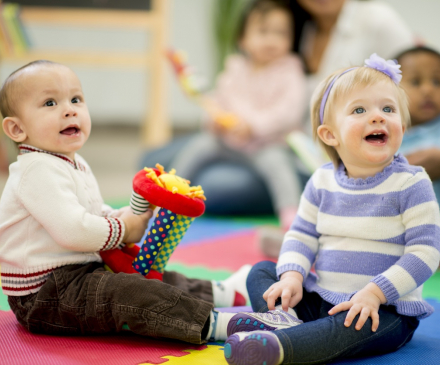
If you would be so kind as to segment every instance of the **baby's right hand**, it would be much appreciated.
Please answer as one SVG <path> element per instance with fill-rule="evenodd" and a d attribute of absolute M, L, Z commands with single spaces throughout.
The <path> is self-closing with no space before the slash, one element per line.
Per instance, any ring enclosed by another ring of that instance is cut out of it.
<path fill-rule="evenodd" d="M 123 242 L 128 243 L 135 243 L 139 242 L 142 238 L 148 225 L 149 219 L 153 216 L 153 211 L 149 208 L 145 213 L 138 215 L 133 213 L 131 209 L 123 211 L 119 218 L 125 223 L 125 233 L 123 238 Z"/>
<path fill-rule="evenodd" d="M 269 287 L 263 295 L 263 299 L 266 300 L 269 310 L 275 310 L 275 303 L 278 298 L 281 297 L 282 310 L 287 311 L 289 307 L 292 308 L 298 304 L 302 298 L 303 293 L 302 284 L 303 279 L 302 275 L 298 272 L 294 271 L 284 273 L 281 277 L 281 280 L 275 283 Z"/>

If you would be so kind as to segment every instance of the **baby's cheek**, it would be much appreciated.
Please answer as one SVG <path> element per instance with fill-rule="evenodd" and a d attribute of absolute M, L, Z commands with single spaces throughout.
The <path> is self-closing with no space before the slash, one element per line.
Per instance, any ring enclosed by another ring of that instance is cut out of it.
<path fill-rule="evenodd" d="M 347 132 L 344 139 L 347 146 L 351 146 L 355 147 L 358 146 L 362 139 L 364 134 L 364 126 L 360 125 L 352 125 Z"/>

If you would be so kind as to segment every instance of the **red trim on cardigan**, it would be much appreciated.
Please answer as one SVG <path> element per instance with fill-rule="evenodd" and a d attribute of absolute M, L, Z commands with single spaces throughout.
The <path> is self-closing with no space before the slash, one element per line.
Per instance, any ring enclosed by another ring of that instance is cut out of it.
<path fill-rule="evenodd" d="M 20 154 L 24 154 L 22 152 L 26 153 L 33 152 L 45 153 L 59 158 L 70 164 L 73 167 L 78 170 L 82 171 L 86 171 L 84 166 L 81 164 L 61 154 L 56 153 L 47 151 L 30 146 L 24 145 L 19 145 Z"/>
<path fill-rule="evenodd" d="M 46 269 L 48 270 L 40 271 L 35 273 L 27 274 L 18 274 L 6 273 L 2 272 L 1 275 L 2 277 L 21 278 L 31 278 L 45 274 L 52 272 L 55 269 Z"/>
<path fill-rule="evenodd" d="M 108 223 L 110 228 L 110 232 L 107 240 L 105 244 L 102 249 L 105 250 L 110 241 L 112 236 L 113 236 L 113 230 L 111 221 L 107 218 L 104 219 L 106 219 Z"/>
<path fill-rule="evenodd" d="M 31 286 L 21 287 L 10 287 L 2 285 L 2 289 L 5 291 L 24 292 L 28 290 L 30 290 L 38 288 L 44 285 L 47 280 L 46 280 L 42 282 Z"/>
<path fill-rule="evenodd" d="M 119 229 L 119 231 L 118 236 L 116 240 L 116 241 L 118 244 L 121 236 L 122 228 L 122 226 L 120 220 L 116 218 L 112 218 L 117 222 Z"/>

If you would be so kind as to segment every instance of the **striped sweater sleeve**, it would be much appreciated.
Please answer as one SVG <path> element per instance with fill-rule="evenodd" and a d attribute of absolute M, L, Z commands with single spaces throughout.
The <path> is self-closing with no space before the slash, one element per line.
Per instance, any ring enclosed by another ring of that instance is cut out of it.
<path fill-rule="evenodd" d="M 388 303 L 392 303 L 401 297 L 411 292 L 425 282 L 435 271 L 439 265 L 440 255 L 440 213 L 431 181 L 424 170 L 414 175 L 402 186 L 400 196 L 402 223 L 405 228 L 404 238 L 405 244 L 404 253 L 397 262 L 384 272 L 376 276 L 372 281 L 379 286 L 386 298 Z"/>
<path fill-rule="evenodd" d="M 291 271 L 295 271 L 299 272 L 306 278 L 315 260 L 319 245 L 318 242 L 319 235 L 316 229 L 319 202 L 319 198 L 316 189 L 313 184 L 313 176 L 307 184 L 301 198 L 297 215 L 289 231 L 286 233 L 280 253 L 277 265 L 277 271 L 278 279 L 284 272 Z"/>

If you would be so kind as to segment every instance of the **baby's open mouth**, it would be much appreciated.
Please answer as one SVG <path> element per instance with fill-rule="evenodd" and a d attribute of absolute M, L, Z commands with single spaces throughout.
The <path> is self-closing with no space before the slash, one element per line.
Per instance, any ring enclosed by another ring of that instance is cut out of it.
<path fill-rule="evenodd" d="M 68 135 L 72 135 L 77 134 L 80 130 L 79 128 L 75 127 L 69 127 L 65 129 L 60 132 L 61 134 Z"/>
<path fill-rule="evenodd" d="M 373 133 L 365 137 L 365 140 L 370 143 L 377 144 L 383 144 L 387 142 L 388 137 L 386 134 L 379 132 L 377 133 Z"/>

